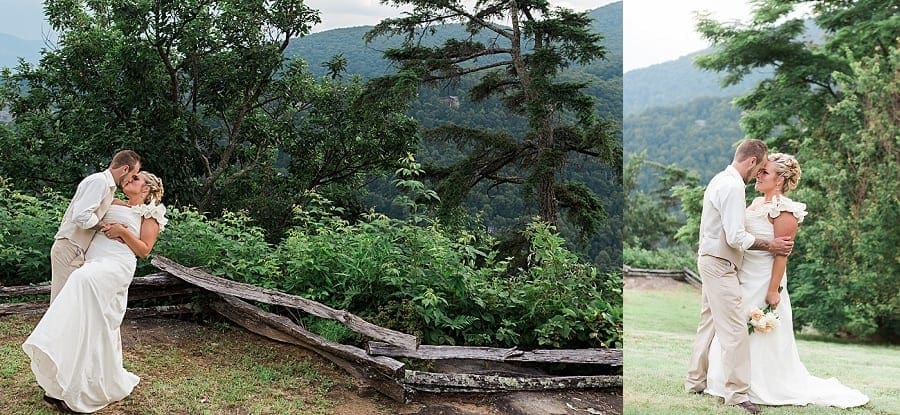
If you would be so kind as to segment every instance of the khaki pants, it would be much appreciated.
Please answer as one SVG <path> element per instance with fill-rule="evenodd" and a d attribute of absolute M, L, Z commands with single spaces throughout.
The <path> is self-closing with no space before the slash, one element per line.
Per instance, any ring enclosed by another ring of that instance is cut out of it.
<path fill-rule="evenodd" d="M 52 272 L 51 291 L 50 303 L 53 302 L 63 287 L 72 272 L 83 265 L 85 260 L 84 255 L 84 251 L 68 239 L 56 239 L 51 249 L 50 254 Z"/>
<path fill-rule="evenodd" d="M 722 359 L 725 377 L 725 403 L 732 405 L 750 400 L 748 396 L 750 377 L 749 335 L 747 329 L 747 316 L 742 315 L 742 296 L 736 267 L 728 260 L 702 254 L 698 259 L 698 268 L 702 281 L 701 315 L 685 385 L 686 391 L 701 392 L 705 389 L 709 362 L 709 349 L 713 338 L 716 334 L 722 346 L 723 354 Z"/>

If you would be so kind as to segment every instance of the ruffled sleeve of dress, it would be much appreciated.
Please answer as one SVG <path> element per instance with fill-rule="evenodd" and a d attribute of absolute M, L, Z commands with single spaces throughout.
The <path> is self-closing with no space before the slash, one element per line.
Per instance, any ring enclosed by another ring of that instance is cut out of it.
<path fill-rule="evenodd" d="M 806 214 L 807 216 L 806 204 L 794 201 L 784 196 L 775 196 L 770 206 L 769 217 L 774 218 L 780 216 L 782 212 L 788 212 L 794 215 L 797 219 L 798 223 L 802 223 Z"/>
<path fill-rule="evenodd" d="M 164 230 L 169 218 L 165 218 L 166 209 L 164 205 L 151 203 L 152 204 L 143 204 L 131 207 L 132 209 L 139 213 L 142 217 L 155 219 L 158 223 L 160 227 L 160 232 Z"/>

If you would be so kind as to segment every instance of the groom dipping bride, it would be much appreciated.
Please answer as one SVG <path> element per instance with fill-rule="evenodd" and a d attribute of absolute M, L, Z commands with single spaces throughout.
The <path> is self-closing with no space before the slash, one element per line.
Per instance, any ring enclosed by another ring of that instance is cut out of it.
<path fill-rule="evenodd" d="M 64 413 L 87 413 L 96 411 L 129 395 L 141 379 L 123 368 L 120 326 L 126 310 L 128 290 L 136 268 L 136 256 L 147 257 L 167 222 L 164 208 L 160 203 L 164 191 L 161 180 L 149 172 L 140 172 L 140 159 L 134 151 L 125 150 L 116 154 L 107 170 L 87 177 L 80 184 L 63 218 L 51 252 L 52 270 L 51 304 L 44 315 L 22 347 L 31 360 L 31 367 L 37 381 L 45 393 L 44 400 Z M 116 200 L 113 195 L 116 187 L 120 187 L 128 201 Z"/>

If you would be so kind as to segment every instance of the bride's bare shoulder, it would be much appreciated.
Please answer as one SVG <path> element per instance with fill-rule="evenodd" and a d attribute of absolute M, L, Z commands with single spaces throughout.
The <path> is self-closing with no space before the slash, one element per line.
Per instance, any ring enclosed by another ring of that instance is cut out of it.
<path fill-rule="evenodd" d="M 113 205 L 128 206 L 127 202 L 124 201 L 116 198 L 113 198 L 112 203 Z"/>

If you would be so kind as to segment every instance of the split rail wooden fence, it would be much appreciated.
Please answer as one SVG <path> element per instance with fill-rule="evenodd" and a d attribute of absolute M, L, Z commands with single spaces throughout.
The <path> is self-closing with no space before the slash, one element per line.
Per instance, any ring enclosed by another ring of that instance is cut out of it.
<path fill-rule="evenodd" d="M 696 287 L 701 287 L 701 277 L 688 268 L 684 268 L 680 270 L 664 269 L 650 269 L 634 268 L 624 264 L 623 269 L 623 275 L 626 277 L 655 277 L 672 278 L 677 280 L 686 282 Z"/>
<path fill-rule="evenodd" d="M 209 299 L 208 307 L 243 328 L 271 339 L 300 346 L 315 352 L 374 389 L 400 402 L 409 402 L 419 392 L 500 392 L 534 390 L 622 388 L 622 350 L 598 348 L 562 350 L 526 350 L 480 347 L 421 345 L 415 336 L 375 325 L 347 311 L 335 309 L 305 298 L 217 277 L 199 269 L 186 267 L 162 256 L 155 256 L 151 263 L 163 272 L 134 278 L 129 291 L 129 301 L 160 297 L 180 298 L 201 295 Z M 250 301 L 297 309 L 321 318 L 331 319 L 370 339 L 365 349 L 351 345 L 336 343 L 307 330 L 288 317 L 263 310 Z M 127 309 L 126 318 L 132 318 L 197 313 L 206 311 L 189 298 L 187 302 L 181 304 Z M 46 300 L 0 305 L 0 316 L 10 314 L 42 313 L 47 307 Z M 48 286 L 20 286 L 16 287 L 0 287 L 0 298 L 50 293 Z M 428 371 L 408 367 L 430 367 Z"/>

